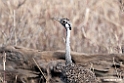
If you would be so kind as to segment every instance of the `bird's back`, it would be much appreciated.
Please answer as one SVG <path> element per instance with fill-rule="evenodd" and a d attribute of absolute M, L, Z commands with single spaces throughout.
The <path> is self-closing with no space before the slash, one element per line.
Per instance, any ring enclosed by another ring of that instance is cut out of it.
<path fill-rule="evenodd" d="M 80 65 L 72 64 L 68 65 L 67 65 L 63 67 L 62 72 L 62 77 L 61 77 L 64 82 L 67 83 L 97 83 L 96 77 L 93 72 L 89 69 L 85 68 Z"/>

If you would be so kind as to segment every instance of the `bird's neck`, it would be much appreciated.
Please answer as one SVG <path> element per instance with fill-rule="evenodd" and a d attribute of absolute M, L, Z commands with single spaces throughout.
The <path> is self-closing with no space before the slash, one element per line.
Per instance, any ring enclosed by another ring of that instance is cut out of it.
<path fill-rule="evenodd" d="M 70 52 L 70 31 L 68 27 L 66 30 L 66 52 L 65 57 L 67 66 L 68 64 L 72 64 L 72 62 Z"/>

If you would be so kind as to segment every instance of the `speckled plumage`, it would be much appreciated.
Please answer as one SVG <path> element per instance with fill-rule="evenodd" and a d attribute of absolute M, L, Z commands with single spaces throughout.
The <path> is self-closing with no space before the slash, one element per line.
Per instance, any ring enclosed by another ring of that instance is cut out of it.
<path fill-rule="evenodd" d="M 97 83 L 96 77 L 93 72 L 89 69 L 87 69 L 79 65 L 73 64 L 69 64 L 71 65 L 67 65 L 62 68 L 62 77 L 61 77 L 64 82 L 67 83 Z"/>

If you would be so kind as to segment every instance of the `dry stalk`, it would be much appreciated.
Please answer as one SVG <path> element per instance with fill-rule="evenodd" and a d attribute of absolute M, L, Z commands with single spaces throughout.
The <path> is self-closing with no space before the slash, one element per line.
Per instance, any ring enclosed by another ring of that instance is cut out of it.
<path fill-rule="evenodd" d="M 119 79 L 119 77 L 120 77 L 116 67 L 115 64 L 115 57 L 113 57 L 113 62 L 116 73 Z"/>
<path fill-rule="evenodd" d="M 40 67 L 37 63 L 35 59 L 33 58 L 32 58 L 38 68 L 45 79 L 46 80 L 46 83 L 48 83 L 47 80 L 48 81 L 46 77 L 42 71 Z"/>
<path fill-rule="evenodd" d="M 3 68 L 4 72 L 3 83 L 6 83 L 6 77 L 5 79 L 6 75 L 5 77 L 6 72 L 5 74 L 5 69 L 6 57 L 6 53 L 4 51 L 3 60 Z"/>
<path fill-rule="evenodd" d="M 3 83 L 3 78 L 1 72 L 0 75 L 0 82 Z"/>

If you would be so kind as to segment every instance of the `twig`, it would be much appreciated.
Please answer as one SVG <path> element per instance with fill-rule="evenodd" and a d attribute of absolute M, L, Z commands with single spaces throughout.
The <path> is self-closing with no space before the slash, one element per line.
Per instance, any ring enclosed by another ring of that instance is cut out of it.
<path fill-rule="evenodd" d="M 113 62 L 116 73 L 119 79 L 119 77 L 120 77 L 116 67 L 115 64 L 115 57 L 113 57 Z"/>
<path fill-rule="evenodd" d="M 47 82 L 47 78 L 46 77 L 39 66 L 34 58 L 32 58 L 35 63 L 43 76 Z"/>
<path fill-rule="evenodd" d="M 5 79 L 6 80 L 5 76 L 6 72 L 5 74 L 5 69 L 6 57 L 6 53 L 4 51 L 3 62 L 3 68 L 4 72 L 3 83 L 6 83 Z"/>

